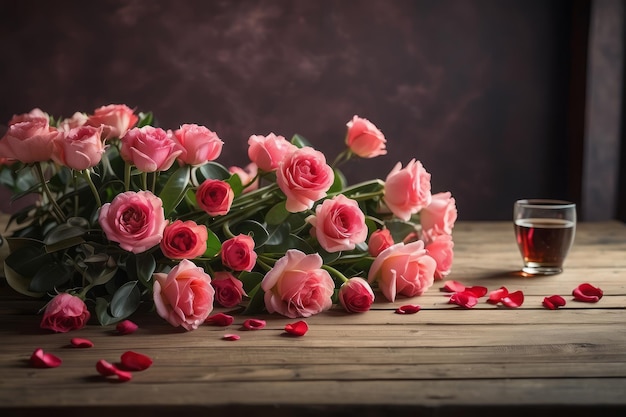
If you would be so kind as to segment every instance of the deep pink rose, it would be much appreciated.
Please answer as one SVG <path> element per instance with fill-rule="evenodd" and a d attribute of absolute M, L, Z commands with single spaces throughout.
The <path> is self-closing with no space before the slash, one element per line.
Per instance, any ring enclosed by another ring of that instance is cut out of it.
<path fill-rule="evenodd" d="M 178 156 L 178 160 L 189 165 L 200 165 L 218 158 L 221 153 L 223 145 L 223 141 L 218 137 L 216 133 L 203 126 L 195 124 L 184 124 L 174 132 L 175 138 L 179 145 L 179 149 L 182 149 L 182 153 Z"/>
<path fill-rule="evenodd" d="M 86 125 L 88 120 L 88 116 L 84 113 L 79 112 L 75 112 L 70 118 L 66 118 L 58 122 L 57 130 L 67 132 L 73 129 Z M 100 128 L 104 129 L 104 126 L 96 126 L 96 128 Z M 103 141 L 106 138 L 103 133 L 102 137 Z"/>
<path fill-rule="evenodd" d="M 228 183 L 224 181 L 211 179 L 207 179 L 199 186 L 196 192 L 196 200 L 200 208 L 212 216 L 224 215 L 228 213 L 234 198 L 234 192 Z"/>
<path fill-rule="evenodd" d="M 172 259 L 192 259 L 203 255 L 207 248 L 207 243 L 208 233 L 205 225 L 199 225 L 195 222 L 191 220 L 185 221 L 177 220 L 165 227 L 160 245 L 161 250 L 166 257 Z"/>
<path fill-rule="evenodd" d="M 247 235 L 241 234 L 223 242 L 221 252 L 221 259 L 223 265 L 236 271 L 251 271 L 256 263 L 257 255 L 254 251 L 255 244 L 252 238 Z"/>
<path fill-rule="evenodd" d="M 251 161 L 255 163 L 261 170 L 269 172 L 277 169 L 279 164 L 286 155 L 294 151 L 298 148 L 288 141 L 282 136 L 276 136 L 273 132 L 266 136 L 256 135 L 249 136 L 248 145 L 248 155 Z"/>
<path fill-rule="evenodd" d="M 425 240 L 433 239 L 440 235 L 451 234 L 457 218 L 457 210 L 454 197 L 453 199 L 450 192 L 433 194 L 430 204 L 423 208 L 420 212 L 420 223 L 422 227 L 422 233 Z"/>
<path fill-rule="evenodd" d="M 364 279 L 357 277 L 351 278 L 340 287 L 338 296 L 341 304 L 346 311 L 353 313 L 365 312 L 369 310 L 375 298 L 374 294 L 369 284 Z"/>
<path fill-rule="evenodd" d="M 347 123 L 348 129 L 346 139 L 346 144 L 353 153 L 363 158 L 371 158 L 386 154 L 386 140 L 382 132 L 372 123 L 368 120 L 355 115 L 351 121 Z"/>
<path fill-rule="evenodd" d="M 318 200 L 325 197 L 326 193 L 333 183 L 334 179 L 334 173 L 331 167 L 326 164 L 326 160 L 324 154 L 309 147 L 305 147 L 297 150 L 292 153 L 287 155 L 281 162 L 277 171 L 277 184 L 286 196 L 286 208 L 289 212 L 296 213 L 312 208 L 313 204 Z"/>
<path fill-rule="evenodd" d="M 311 233 L 327 252 L 333 252 L 353 250 L 356 244 L 364 242 L 367 238 L 368 229 L 365 223 L 365 217 L 355 200 L 350 199 L 341 194 L 329 199 L 324 200 L 322 204 L 317 205 L 315 215 L 307 217 L 307 221 L 312 225 Z"/>
<path fill-rule="evenodd" d="M 215 272 L 211 284 L 215 290 L 215 301 L 223 307 L 230 308 L 237 306 L 242 302 L 243 296 L 247 295 L 244 290 L 242 281 L 238 279 L 230 273 L 225 271 L 218 271 L 220 272 Z"/>
<path fill-rule="evenodd" d="M 454 256 L 453 248 L 454 246 L 451 235 L 440 235 L 425 246 L 428 255 L 432 257 L 436 262 L 436 267 L 434 275 L 434 280 L 439 280 L 444 278 L 450 273 Z"/>
<path fill-rule="evenodd" d="M 264 302 L 269 313 L 276 312 L 289 318 L 308 317 L 332 308 L 332 297 L 334 290 L 334 283 L 328 272 L 320 268 L 323 262 L 321 256 L 315 253 L 307 255 L 299 250 L 289 249 L 285 255 L 277 261 L 272 269 L 266 274 L 261 283 L 261 287 L 264 292 Z"/>
<path fill-rule="evenodd" d="M 35 162 L 41 162 L 50 160 L 53 152 L 54 140 L 58 134 L 56 130 L 50 127 L 47 119 L 43 118 L 33 118 L 33 119 L 15 123 L 10 125 L 7 132 L 0 140 L 0 157 L 12 159 L 28 164 Z"/>
<path fill-rule="evenodd" d="M 41 328 L 63 333 L 73 330 L 82 329 L 86 324 L 90 317 L 90 313 L 82 299 L 67 293 L 62 293 L 57 295 L 49 302 L 45 308 L 44 314 L 40 326 Z"/>
<path fill-rule="evenodd" d="M 171 133 L 160 128 L 155 128 L 151 126 L 145 126 L 141 128 L 134 128 L 130 130 L 122 137 L 120 153 L 122 157 L 125 161 L 134 164 L 140 171 L 147 172 L 165 171 L 170 168 L 175 160 L 183 151 L 178 146 Z"/>
<path fill-rule="evenodd" d="M 394 241 L 389 229 L 384 228 L 374 231 L 371 235 L 368 244 L 368 253 L 374 257 L 378 256 L 381 252 L 394 244 Z"/>
<path fill-rule="evenodd" d="M 393 303 L 397 295 L 411 297 L 420 295 L 433 285 L 436 266 L 436 261 L 426 254 L 423 241 L 419 240 L 408 244 L 398 243 L 381 252 L 373 262 L 368 275 L 369 284 L 376 282 L 386 298 Z"/>
<path fill-rule="evenodd" d="M 203 323 L 212 311 L 215 291 L 211 285 L 211 277 L 191 261 L 184 259 L 167 274 L 159 273 L 154 273 L 153 296 L 157 313 L 175 327 L 181 326 L 187 330 L 193 330 Z"/>
<path fill-rule="evenodd" d="M 105 150 L 102 138 L 102 127 L 83 126 L 64 132 L 59 132 L 54 141 L 54 151 L 51 158 L 56 162 L 75 170 L 83 170 L 93 167 L 99 163 Z"/>
<path fill-rule="evenodd" d="M 134 111 L 126 105 L 112 104 L 96 108 L 93 114 L 88 117 L 87 124 L 96 127 L 103 126 L 103 134 L 106 139 L 117 137 L 118 138 L 122 138 L 129 130 L 135 126 L 138 121 L 138 116 L 134 114 Z"/>
<path fill-rule="evenodd" d="M 129 191 L 117 195 L 111 203 L 107 203 L 102 206 L 99 216 L 99 222 L 108 239 L 119 243 L 122 249 L 135 253 L 141 253 L 159 244 L 162 239 L 164 230 L 167 224 L 160 198 L 148 191 L 135 192 Z"/>
<path fill-rule="evenodd" d="M 38 108 L 35 108 L 30 111 L 31 112 L 15 115 L 14 114 L 8 124 L 10 126 L 19 123 L 27 121 L 31 121 L 37 119 L 45 119 L 48 123 L 50 119 L 49 114 L 45 112 Z"/>
<path fill-rule="evenodd" d="M 237 174 L 239 177 L 244 187 L 243 192 L 244 193 L 250 192 L 259 189 L 258 167 L 255 163 L 252 162 L 243 168 L 235 166 L 228 167 L 231 174 Z"/>
<path fill-rule="evenodd" d="M 424 207 L 430 204 L 432 198 L 430 178 L 431 176 L 424 168 L 421 162 L 412 159 L 405 168 L 401 168 L 401 163 L 397 163 L 396 165 L 388 175 L 385 182 L 384 191 L 384 199 L 387 206 L 395 216 L 403 220 L 408 221 L 412 215 L 418 212 Z"/>

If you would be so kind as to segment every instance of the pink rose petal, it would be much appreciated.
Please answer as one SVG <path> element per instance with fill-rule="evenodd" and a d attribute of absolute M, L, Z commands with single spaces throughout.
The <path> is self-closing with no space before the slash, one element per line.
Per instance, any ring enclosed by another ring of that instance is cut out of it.
<path fill-rule="evenodd" d="M 248 319 L 244 321 L 243 326 L 245 329 L 250 330 L 258 330 L 264 328 L 266 325 L 266 321 L 258 319 Z"/>
<path fill-rule="evenodd" d="M 509 294 L 508 289 L 505 287 L 501 287 L 498 289 L 490 292 L 489 295 L 489 299 L 486 301 L 493 304 L 498 304 L 501 300 L 501 299 Z"/>
<path fill-rule="evenodd" d="M 284 328 L 285 332 L 291 335 L 298 336 L 302 336 L 307 333 L 308 329 L 308 324 L 304 321 L 299 321 L 292 323 L 288 323 Z"/>
<path fill-rule="evenodd" d="M 524 300 L 524 296 L 523 292 L 518 290 L 503 297 L 501 299 L 502 304 L 510 308 L 517 308 L 521 306 L 523 304 Z"/>
<path fill-rule="evenodd" d="M 483 296 L 487 294 L 488 290 L 486 287 L 482 286 L 471 286 L 473 287 L 469 287 L 465 288 L 464 292 L 468 292 L 470 293 L 477 298 L 483 297 Z"/>
<path fill-rule="evenodd" d="M 132 374 L 133 373 L 121 370 L 114 365 L 110 363 L 103 359 L 100 359 L 96 364 L 96 369 L 101 375 L 106 377 L 109 376 L 116 375 L 120 381 L 125 382 L 132 380 Z"/>
<path fill-rule="evenodd" d="M 452 294 L 449 300 L 449 304 L 455 304 L 465 308 L 473 308 L 478 302 L 478 298 L 474 296 L 471 292 L 467 292 L 459 292 Z"/>
<path fill-rule="evenodd" d="M 133 322 L 129 320 L 124 320 L 116 325 L 116 329 L 119 334 L 121 335 L 125 335 L 133 333 L 138 329 L 138 325 Z"/>
<path fill-rule="evenodd" d="M 87 339 L 81 338 L 73 338 L 69 341 L 73 347 L 80 348 L 90 348 L 94 346 L 93 342 Z"/>
<path fill-rule="evenodd" d="M 124 367 L 125 368 L 132 371 L 142 371 L 149 368 L 153 363 L 152 359 L 146 355 L 131 351 L 127 351 L 121 355 L 121 362 Z"/>
<path fill-rule="evenodd" d="M 543 306 L 548 309 L 554 310 L 558 308 L 566 305 L 566 301 L 562 296 L 558 295 L 551 295 L 553 296 L 545 297 L 542 303 Z"/>
<path fill-rule="evenodd" d="M 225 340 L 232 341 L 236 341 L 240 339 L 240 336 L 236 334 L 224 334 L 222 338 Z"/>
<path fill-rule="evenodd" d="M 37 348 L 33 353 L 30 358 L 30 362 L 33 367 L 40 368 L 54 368 L 59 366 L 62 364 L 62 360 L 58 357 L 50 353 L 45 353 L 42 348 Z"/>
<path fill-rule="evenodd" d="M 234 318 L 233 316 L 222 313 L 218 313 L 216 314 L 208 317 L 205 321 L 205 323 L 217 326 L 226 326 L 230 325 L 234 322 Z"/>
<path fill-rule="evenodd" d="M 588 283 L 581 284 L 573 290 L 572 294 L 575 300 L 577 301 L 593 303 L 598 302 L 603 296 L 603 291 L 599 288 L 592 285 Z"/>
<path fill-rule="evenodd" d="M 410 305 L 404 305 L 395 310 L 396 315 L 397 314 L 414 314 L 420 311 L 421 310 L 421 306 L 417 305 L 413 305 L 409 304 Z"/>
<path fill-rule="evenodd" d="M 444 282 L 444 286 L 441 289 L 441 291 L 446 292 L 462 292 L 465 290 L 465 286 L 459 282 L 454 280 L 448 280 Z"/>

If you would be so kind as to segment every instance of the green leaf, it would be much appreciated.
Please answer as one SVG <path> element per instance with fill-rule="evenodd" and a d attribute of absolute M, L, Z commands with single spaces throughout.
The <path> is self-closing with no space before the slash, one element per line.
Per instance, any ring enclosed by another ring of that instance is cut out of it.
<path fill-rule="evenodd" d="M 176 170 L 170 177 L 166 183 L 163 189 L 159 194 L 159 196 L 163 202 L 163 207 L 166 218 L 174 210 L 183 199 L 189 180 L 190 167 L 188 165 L 184 165 Z"/>
<path fill-rule="evenodd" d="M 152 112 L 146 112 L 148 113 L 140 112 L 138 114 L 138 119 L 139 119 L 137 124 L 136 127 L 140 128 L 148 125 L 152 125 L 154 119 L 153 114 Z"/>
<path fill-rule="evenodd" d="M 272 227 L 268 227 L 269 236 L 266 245 L 271 246 L 276 246 L 280 245 L 288 238 L 290 231 L 290 226 L 288 222 L 284 222 Z"/>
<path fill-rule="evenodd" d="M 95 309 L 98 320 L 101 325 L 105 326 L 113 324 L 121 320 L 121 318 L 117 318 L 112 316 L 109 312 L 109 302 L 104 298 L 98 297 L 96 300 L 96 304 Z"/>
<path fill-rule="evenodd" d="M 226 167 L 218 163 L 210 161 L 199 167 L 198 171 L 204 179 L 201 180 L 211 179 L 226 180 L 230 178 L 231 174 Z"/>
<path fill-rule="evenodd" d="M 37 298 L 41 297 L 45 294 L 43 293 L 34 292 L 29 290 L 31 279 L 24 276 L 18 273 L 5 262 L 4 267 L 4 274 L 8 285 L 16 291 L 21 294 L 31 297 Z"/>
<path fill-rule="evenodd" d="M 385 225 L 389 230 L 393 238 L 394 242 L 402 242 L 409 234 L 418 231 L 417 226 L 413 223 L 406 222 L 399 220 L 391 220 L 385 222 Z"/>
<path fill-rule="evenodd" d="M 29 287 L 29 291 L 36 293 L 52 292 L 59 286 L 71 280 L 74 274 L 73 268 L 67 266 L 59 263 L 55 263 L 51 265 L 46 265 L 39 269 L 30 282 Z"/>
<path fill-rule="evenodd" d="M 291 142 L 292 144 L 299 148 L 310 147 L 312 147 L 311 143 L 305 138 L 298 134 L 296 134 L 292 137 Z"/>
<path fill-rule="evenodd" d="M 55 227 L 45 236 L 44 241 L 44 245 L 54 245 L 64 241 L 83 236 L 87 232 L 84 228 L 79 226 L 71 225 L 65 223 L 59 225 Z"/>
<path fill-rule="evenodd" d="M 113 267 L 105 267 L 96 271 L 92 271 L 96 268 L 89 267 L 86 272 L 85 277 L 93 286 L 103 285 L 110 281 L 114 277 L 118 270 L 117 266 Z"/>
<path fill-rule="evenodd" d="M 262 288 L 260 283 L 248 293 L 251 298 L 248 304 L 242 313 L 244 315 L 250 315 L 257 314 L 263 311 L 265 306 L 264 301 L 264 292 Z"/>
<path fill-rule="evenodd" d="M 255 272 L 248 272 L 244 271 L 238 277 L 240 281 L 242 281 L 244 289 L 249 295 L 261 282 L 264 277 L 263 273 Z"/>
<path fill-rule="evenodd" d="M 266 228 L 261 224 L 255 221 L 251 220 L 246 220 L 241 222 L 230 228 L 231 231 L 235 236 L 239 234 L 250 235 L 253 239 L 255 243 L 255 249 L 262 246 L 267 242 L 269 238 L 269 234 Z"/>
<path fill-rule="evenodd" d="M 27 245 L 12 251 L 9 256 L 5 260 L 5 264 L 7 265 L 18 274 L 25 277 L 31 278 L 43 267 L 51 264 L 55 262 L 55 258 L 51 255 L 47 254 L 42 246 L 31 245 Z"/>
<path fill-rule="evenodd" d="M 328 193 L 338 193 L 342 191 L 346 186 L 347 182 L 346 178 L 340 170 L 336 168 L 333 168 L 334 174 L 334 179 L 333 183 L 328 191 Z"/>
<path fill-rule="evenodd" d="M 151 288 L 150 282 L 157 265 L 154 256 L 150 253 L 143 253 L 135 255 L 130 254 L 126 262 L 126 266 L 127 272 L 132 279 L 137 279 L 147 288 Z"/>
<path fill-rule="evenodd" d="M 130 281 L 119 287 L 113 296 L 110 306 L 110 311 L 112 316 L 121 319 L 126 318 L 136 311 L 139 306 L 141 294 L 137 284 L 139 281 Z"/>
<path fill-rule="evenodd" d="M 244 188 L 242 182 L 238 174 L 234 174 L 230 176 L 226 181 L 230 186 L 233 191 L 235 197 L 241 194 Z"/>
<path fill-rule="evenodd" d="M 207 228 L 208 235 L 207 242 L 207 248 L 203 256 L 208 258 L 212 258 L 216 256 L 221 250 L 222 245 L 219 238 L 211 229 Z"/>
<path fill-rule="evenodd" d="M 268 225 L 279 225 L 283 223 L 291 213 L 286 209 L 286 201 L 282 201 L 272 207 L 267 213 L 265 217 L 265 220 Z"/>

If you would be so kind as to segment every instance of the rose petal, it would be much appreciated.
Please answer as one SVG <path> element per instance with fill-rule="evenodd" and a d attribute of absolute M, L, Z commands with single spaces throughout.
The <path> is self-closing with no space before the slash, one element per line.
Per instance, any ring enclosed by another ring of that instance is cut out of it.
<path fill-rule="evenodd" d="M 395 313 L 398 314 L 414 314 L 420 311 L 421 310 L 421 306 L 417 305 L 413 305 L 409 304 L 410 305 L 404 305 L 396 309 Z"/>
<path fill-rule="evenodd" d="M 444 282 L 444 286 L 441 289 L 441 291 L 446 292 L 461 292 L 465 290 L 465 286 L 459 282 L 454 280 L 449 280 Z"/>
<path fill-rule="evenodd" d="M 124 320 L 116 325 L 116 329 L 119 334 L 121 335 L 125 335 L 133 333 L 138 329 L 138 325 L 133 322 L 129 320 Z"/>
<path fill-rule="evenodd" d="M 248 319 L 244 321 L 243 326 L 245 329 L 250 330 L 256 330 L 264 328 L 266 325 L 266 321 L 258 319 Z"/>
<path fill-rule="evenodd" d="M 553 310 L 566 305 L 566 302 L 564 298 L 559 295 L 551 295 L 553 296 L 545 297 L 542 303 L 544 307 Z"/>
<path fill-rule="evenodd" d="M 151 358 L 146 355 L 131 351 L 127 351 L 121 355 L 121 362 L 124 367 L 129 370 L 134 371 L 142 371 L 149 368 L 152 365 L 153 361 Z"/>
<path fill-rule="evenodd" d="M 208 317 L 205 321 L 205 323 L 217 326 L 227 326 L 232 324 L 234 320 L 233 316 L 222 313 L 218 313 L 216 314 Z"/>
<path fill-rule="evenodd" d="M 240 336 L 236 334 L 224 334 L 222 338 L 225 340 L 231 341 L 235 341 L 240 339 Z"/>
<path fill-rule="evenodd" d="M 58 357 L 50 353 L 45 353 L 42 348 L 37 348 L 33 353 L 30 358 L 30 362 L 33 367 L 40 368 L 54 368 L 59 366 L 62 364 L 62 360 Z"/>
<path fill-rule="evenodd" d="M 73 338 L 69 341 L 73 347 L 82 348 L 90 348 L 94 346 L 93 342 L 87 339 L 81 338 Z"/>
<path fill-rule="evenodd" d="M 465 288 L 464 292 L 468 292 L 475 296 L 477 298 L 483 297 L 483 296 L 487 294 L 488 290 L 486 287 L 482 286 L 471 286 L 473 287 L 469 287 Z"/>
<path fill-rule="evenodd" d="M 588 283 L 581 284 L 573 290 L 572 294 L 575 300 L 577 301 L 593 303 L 598 302 L 603 296 L 603 291 L 599 288 L 592 285 Z"/>
<path fill-rule="evenodd" d="M 516 308 L 520 307 L 523 303 L 524 299 L 524 295 L 522 291 L 518 290 L 503 297 L 501 299 L 502 304 L 508 307 L 512 308 Z"/>
<path fill-rule="evenodd" d="M 498 289 L 490 292 L 489 295 L 489 299 L 486 301 L 493 304 L 498 304 L 501 300 L 501 299 L 509 294 L 508 289 L 505 287 L 501 287 Z"/>
<path fill-rule="evenodd" d="M 284 331 L 291 335 L 298 336 L 302 336 L 307 333 L 308 329 L 308 324 L 304 321 L 297 321 L 297 322 L 285 324 Z"/>
<path fill-rule="evenodd" d="M 455 304 L 465 308 L 473 308 L 478 302 L 478 298 L 474 296 L 471 292 L 467 292 L 459 292 L 452 294 L 449 300 L 449 304 Z"/>
<path fill-rule="evenodd" d="M 110 363 L 103 359 L 100 359 L 96 364 L 96 370 L 103 376 L 109 376 L 116 375 L 120 381 L 124 382 L 132 380 L 132 373 L 130 372 L 124 371 L 118 368 L 114 365 Z"/>

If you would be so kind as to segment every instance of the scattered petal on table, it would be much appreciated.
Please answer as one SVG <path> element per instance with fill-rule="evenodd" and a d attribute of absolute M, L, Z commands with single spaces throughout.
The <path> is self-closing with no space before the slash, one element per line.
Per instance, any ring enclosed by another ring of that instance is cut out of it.
<path fill-rule="evenodd" d="M 501 299 L 509 294 L 508 289 L 505 287 L 500 287 L 499 289 L 491 291 L 489 294 L 489 299 L 486 301 L 493 304 L 498 304 L 501 300 Z"/>
<path fill-rule="evenodd" d="M 217 326 L 227 326 L 232 324 L 234 320 L 233 316 L 222 313 L 217 313 L 217 314 L 210 316 L 205 319 L 205 323 Z"/>
<path fill-rule="evenodd" d="M 116 329 L 119 334 L 121 335 L 125 335 L 133 333 L 138 329 L 138 325 L 133 322 L 129 320 L 124 320 L 116 325 Z"/>
<path fill-rule="evenodd" d="M 472 293 L 463 291 L 464 292 L 459 292 L 452 294 L 449 300 L 449 304 L 455 304 L 465 308 L 473 308 L 478 302 L 478 298 L 473 295 Z"/>
<path fill-rule="evenodd" d="M 414 314 L 420 311 L 422 306 L 409 304 L 410 305 L 404 305 L 396 309 L 395 312 L 397 314 Z"/>
<path fill-rule="evenodd" d="M 142 371 L 148 368 L 153 364 L 153 360 L 149 356 L 139 353 L 131 351 L 127 351 L 121 355 L 121 362 L 124 367 L 129 370 L 134 371 Z"/>
<path fill-rule="evenodd" d="M 477 298 L 483 297 L 487 294 L 488 290 L 486 287 L 482 286 L 474 286 L 470 287 L 466 287 L 464 291 L 464 292 L 468 292 L 475 296 Z"/>
<path fill-rule="evenodd" d="M 289 323 L 284 327 L 285 332 L 291 335 L 298 336 L 302 336 L 307 333 L 308 329 L 308 324 L 304 321 L 296 321 L 298 322 Z"/>
<path fill-rule="evenodd" d="M 543 306 L 548 309 L 554 310 L 558 308 L 566 305 L 566 301 L 562 296 L 558 295 L 551 295 L 553 296 L 545 297 L 542 303 Z"/>
<path fill-rule="evenodd" d="M 457 281 L 453 280 L 448 280 L 444 282 L 444 286 L 441 289 L 441 291 L 454 293 L 455 292 L 461 292 L 465 290 L 465 286 L 461 283 Z"/>
<path fill-rule="evenodd" d="M 73 338 L 69 341 L 73 347 L 80 348 L 90 348 L 94 346 L 93 342 L 87 339 L 83 338 Z"/>
<path fill-rule="evenodd" d="M 588 283 L 581 284 L 573 290 L 572 294 L 575 300 L 577 301 L 593 303 L 598 302 L 603 296 L 603 291 L 599 288 L 592 285 Z"/>
<path fill-rule="evenodd" d="M 106 377 L 116 375 L 120 381 L 125 382 L 132 380 L 132 373 L 130 372 L 119 369 L 119 368 L 103 359 L 100 359 L 96 364 L 96 369 L 101 375 Z"/>
<path fill-rule="evenodd" d="M 236 334 L 224 334 L 222 338 L 225 340 L 232 341 L 236 341 L 240 339 L 240 336 Z"/>
<path fill-rule="evenodd" d="M 250 330 L 258 330 L 263 328 L 267 325 L 265 320 L 257 319 L 248 319 L 244 321 L 243 326 L 245 329 Z"/>
<path fill-rule="evenodd" d="M 30 358 L 30 362 L 33 367 L 40 368 L 54 368 L 59 366 L 62 364 L 62 360 L 58 357 L 50 353 L 45 353 L 42 348 L 37 348 L 33 353 Z"/>
<path fill-rule="evenodd" d="M 522 291 L 518 290 L 503 297 L 501 299 L 502 304 L 510 308 L 517 308 L 521 306 L 523 304 L 524 300 L 524 295 Z"/>

